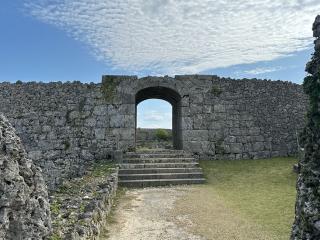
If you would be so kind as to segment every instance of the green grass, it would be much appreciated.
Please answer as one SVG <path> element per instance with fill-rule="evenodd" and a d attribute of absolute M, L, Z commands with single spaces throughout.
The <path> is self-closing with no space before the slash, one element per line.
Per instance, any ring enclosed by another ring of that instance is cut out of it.
<path fill-rule="evenodd" d="M 298 161 L 294 158 L 272 158 L 274 159 L 254 160 L 226 161 L 201 161 L 201 166 L 203 169 L 207 180 L 206 189 L 213 194 L 218 195 L 228 208 L 236 212 L 244 218 L 263 227 L 263 229 L 269 232 L 278 239 L 288 239 L 290 234 L 292 224 L 294 217 L 294 208 L 296 193 L 295 189 L 296 179 L 296 175 L 292 170 L 292 165 Z"/>

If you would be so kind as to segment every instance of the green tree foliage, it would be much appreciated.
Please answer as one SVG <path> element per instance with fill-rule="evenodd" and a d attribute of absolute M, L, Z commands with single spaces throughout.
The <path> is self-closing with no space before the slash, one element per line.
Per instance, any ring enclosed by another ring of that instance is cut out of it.
<path fill-rule="evenodd" d="M 156 137 L 160 140 L 167 141 L 170 139 L 170 135 L 168 131 L 164 129 L 157 129 L 155 133 Z"/>

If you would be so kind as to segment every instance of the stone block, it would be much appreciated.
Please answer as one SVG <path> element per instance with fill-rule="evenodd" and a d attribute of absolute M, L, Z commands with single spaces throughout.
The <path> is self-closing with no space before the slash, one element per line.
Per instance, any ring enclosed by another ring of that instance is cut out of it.
<path fill-rule="evenodd" d="M 252 150 L 255 152 L 263 151 L 264 149 L 264 142 L 254 142 L 252 145 Z"/>
<path fill-rule="evenodd" d="M 193 120 L 193 129 L 195 130 L 199 130 L 208 129 L 208 123 L 206 117 L 206 115 L 202 114 L 197 114 L 199 115 L 194 115 Z"/>
<path fill-rule="evenodd" d="M 238 153 L 238 154 L 243 152 L 242 145 L 241 143 L 230 143 L 229 146 L 230 148 L 230 152 L 233 153 Z"/>
<path fill-rule="evenodd" d="M 224 113 L 225 111 L 225 106 L 221 104 L 215 104 L 214 107 L 214 112 L 219 113 Z"/>
<path fill-rule="evenodd" d="M 95 129 L 94 130 L 95 134 L 95 138 L 99 140 L 101 140 L 105 139 L 106 135 L 105 137 L 106 133 L 105 128 L 97 128 Z"/>
<path fill-rule="evenodd" d="M 193 119 L 190 117 L 182 117 L 182 129 L 185 130 L 192 130 L 193 128 Z"/>
<path fill-rule="evenodd" d="M 202 105 L 192 103 L 192 105 L 191 103 L 189 107 L 190 113 L 191 115 L 200 114 L 203 112 L 202 109 Z"/>
<path fill-rule="evenodd" d="M 124 127 L 124 115 L 121 115 L 118 114 L 110 116 L 110 127 L 113 128 L 119 128 Z"/>
<path fill-rule="evenodd" d="M 89 127 L 94 127 L 96 124 L 96 118 L 90 117 L 92 118 L 85 119 L 84 124 L 84 126 Z"/>
<path fill-rule="evenodd" d="M 39 150 L 35 151 L 32 151 L 28 152 L 28 157 L 33 160 L 36 161 L 42 158 L 43 156 L 42 152 Z"/>
<path fill-rule="evenodd" d="M 183 131 L 183 139 L 186 141 L 208 141 L 208 130 L 187 130 Z"/>
<path fill-rule="evenodd" d="M 98 116 L 104 116 L 108 115 L 108 106 L 106 105 L 101 105 L 99 106 L 95 106 L 93 110 L 93 115 Z"/>

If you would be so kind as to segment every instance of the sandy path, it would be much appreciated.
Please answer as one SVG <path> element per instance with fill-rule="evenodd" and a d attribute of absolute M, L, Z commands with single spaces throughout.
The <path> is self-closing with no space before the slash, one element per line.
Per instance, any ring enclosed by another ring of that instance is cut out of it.
<path fill-rule="evenodd" d="M 168 188 L 152 188 L 128 190 L 122 198 L 114 213 L 113 222 L 106 227 L 107 231 L 101 239 L 102 240 L 152 240 L 204 240 L 204 238 L 195 235 L 187 231 L 187 227 L 181 228 L 181 222 L 185 226 L 190 226 L 194 223 L 185 216 L 174 216 L 173 213 L 174 202 L 180 199 L 187 194 L 191 189 L 187 187 L 170 187 Z M 177 219 L 179 220 L 179 225 L 175 224 Z"/>
<path fill-rule="evenodd" d="M 109 224 L 106 226 L 106 230 L 100 240 L 274 240 L 280 238 L 264 230 L 263 227 L 249 221 L 226 206 L 223 199 L 220 199 L 219 195 L 209 187 L 205 185 L 187 186 L 157 188 L 135 189 L 130 189 L 125 192 L 124 196 L 120 197 L 118 205 L 113 211 L 112 217 L 108 220 Z"/>

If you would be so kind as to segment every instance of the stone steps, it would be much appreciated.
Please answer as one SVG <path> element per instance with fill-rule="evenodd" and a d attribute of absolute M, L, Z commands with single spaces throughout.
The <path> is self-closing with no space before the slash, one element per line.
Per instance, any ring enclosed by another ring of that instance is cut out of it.
<path fill-rule="evenodd" d="M 135 153 L 127 153 L 126 156 L 127 159 L 136 158 L 171 158 L 180 157 L 184 157 L 189 158 L 187 157 L 192 157 L 192 155 L 187 153 L 181 152 L 183 153 L 149 153 L 141 153 L 143 154 Z"/>
<path fill-rule="evenodd" d="M 197 184 L 204 183 L 205 180 L 201 169 L 197 160 L 183 150 L 145 150 L 143 151 L 126 153 L 123 160 L 119 165 L 119 185 L 127 187 L 145 187 L 160 186 L 186 184 Z"/>
<path fill-rule="evenodd" d="M 191 168 L 197 167 L 200 165 L 196 162 L 191 162 L 189 163 L 123 163 L 119 164 L 119 167 L 122 169 L 130 169 L 135 168 L 133 169 L 146 168 Z"/>
<path fill-rule="evenodd" d="M 191 173 L 189 172 L 196 173 L 201 172 L 202 174 L 202 169 L 200 168 L 143 168 L 139 169 L 119 169 L 119 174 L 142 174 L 161 173 Z"/>
<path fill-rule="evenodd" d="M 187 153 L 186 151 L 182 150 L 166 149 L 147 149 L 143 150 L 138 150 L 134 152 L 127 152 L 126 154 L 138 153 L 139 154 L 157 154 L 164 153 L 166 154 L 171 153 L 178 154 Z"/>
<path fill-rule="evenodd" d="M 120 186 L 131 187 L 151 187 L 160 186 L 177 185 L 196 184 L 201 184 L 205 182 L 205 178 L 195 179 L 190 178 L 192 179 L 154 179 L 134 180 L 120 180 L 119 182 Z"/>
<path fill-rule="evenodd" d="M 194 162 L 194 158 L 187 158 L 183 157 L 175 158 L 158 158 L 152 157 L 154 158 L 128 158 L 124 160 L 123 161 L 122 163 L 134 164 L 137 163 L 173 163 L 192 163 Z"/>
<path fill-rule="evenodd" d="M 144 174 L 146 173 L 140 174 L 119 174 L 119 180 L 136 180 L 155 179 L 153 180 L 160 179 L 181 179 L 198 178 L 202 178 L 203 176 L 202 172 L 193 172 L 189 173 L 158 173 Z"/>

